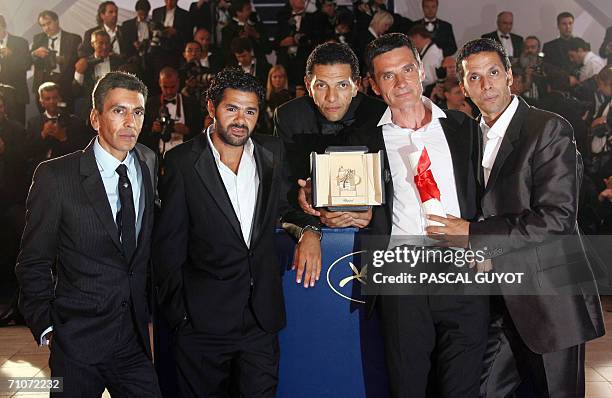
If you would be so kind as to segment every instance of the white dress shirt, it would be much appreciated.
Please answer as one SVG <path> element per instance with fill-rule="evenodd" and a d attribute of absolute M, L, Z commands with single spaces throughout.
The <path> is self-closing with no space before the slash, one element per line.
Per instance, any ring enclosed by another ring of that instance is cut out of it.
<path fill-rule="evenodd" d="M 606 61 L 591 51 L 588 51 L 583 61 L 583 64 L 579 70 L 578 74 L 579 76 L 579 81 L 582 82 L 586 80 L 599 73 L 606 65 Z"/>
<path fill-rule="evenodd" d="M 482 165 L 484 173 L 485 185 L 488 183 L 489 177 L 503 138 L 510 123 L 519 105 L 519 99 L 514 95 L 512 101 L 506 109 L 493 125 L 490 127 L 485 123 L 484 118 L 481 117 L 480 122 L 480 127 L 482 132 L 483 140 L 484 152 L 482 161 Z"/>
<path fill-rule="evenodd" d="M 210 136 L 214 129 L 214 124 L 205 132 L 210 146 L 219 172 L 235 213 L 240 224 L 242 234 L 247 247 L 250 247 L 252 229 L 260 180 L 257 172 L 257 168 L 254 155 L 254 145 L 250 137 L 244 145 L 243 151 L 238 170 L 236 174 L 221 161 L 219 153 L 212 142 Z"/>
<path fill-rule="evenodd" d="M 99 143 L 99 137 L 94 142 L 94 154 L 97 166 L 100 173 L 109 204 L 112 212 L 113 220 L 116 224 L 116 216 L 121 207 L 118 188 L 119 176 L 115 169 L 121 164 L 127 165 L 128 177 L 132 185 L 132 191 L 134 204 L 134 208 L 137 209 L 136 220 L 136 236 L 138 237 L 141 227 L 145 204 L 145 198 L 141 193 L 144 189 L 141 170 L 135 154 L 131 150 L 122 163 L 102 147 Z M 40 345 L 48 344 L 46 335 L 54 329 L 50 325 L 41 335 Z"/>
<path fill-rule="evenodd" d="M 517 57 L 521 54 L 515 55 L 511 38 L 510 33 L 506 34 L 504 34 L 498 30 L 497 33 L 499 39 L 502 45 L 505 49 L 509 57 Z M 502 37 L 505 36 L 507 37 Z"/>
<path fill-rule="evenodd" d="M 441 66 L 443 59 L 443 52 L 435 43 L 431 42 L 424 54 L 420 54 L 421 56 L 423 66 L 425 75 L 423 82 L 423 87 L 436 83 L 437 80 L 436 69 Z"/>
<path fill-rule="evenodd" d="M 119 41 L 116 36 L 118 31 L 118 25 L 117 27 L 116 25 L 114 30 L 105 25 L 103 25 L 105 30 L 109 35 L 110 36 L 112 51 L 116 54 L 120 54 L 120 50 Z"/>
<path fill-rule="evenodd" d="M 381 125 L 393 183 L 392 236 L 415 236 L 426 235 L 425 230 L 427 223 L 426 215 L 423 211 L 419 193 L 414 182 L 414 175 L 407 155 L 415 151 L 422 151 L 426 146 L 431 162 L 431 170 L 441 194 L 441 201 L 446 213 L 461 217 L 455 181 L 454 172 L 450 150 L 439 119 L 446 118 L 446 114 L 426 97 L 422 97 L 425 106 L 432 110 L 432 120 L 426 125 L 416 130 L 399 127 L 393 123 L 391 111 L 388 107 L 377 125 Z"/>
<path fill-rule="evenodd" d="M 165 18 L 163 26 L 166 27 L 173 27 L 174 23 L 175 9 L 177 8 L 172 8 L 174 9 L 168 10 L 166 8 Z"/>
<path fill-rule="evenodd" d="M 137 27 L 138 41 L 141 42 L 145 40 L 149 39 L 149 22 L 150 21 L 146 20 L 141 21 L 137 20 Z"/>
<path fill-rule="evenodd" d="M 96 81 L 100 78 L 106 74 L 111 71 L 110 60 L 107 56 L 103 61 L 99 63 L 94 66 L 94 80 Z M 83 85 L 84 81 L 84 74 L 75 71 L 74 78 L 79 85 Z"/>
<path fill-rule="evenodd" d="M 50 37 L 48 37 L 48 46 L 49 50 L 53 50 L 56 51 L 56 55 L 60 55 L 61 53 L 61 29 L 56 36 Z M 52 72 L 60 73 L 60 67 L 57 63 L 55 68 Z M 56 39 L 53 42 L 53 46 L 51 46 L 52 42 L 52 39 Z"/>
<path fill-rule="evenodd" d="M 181 94 L 177 94 L 176 97 L 177 104 L 168 103 L 166 106 L 171 118 L 177 123 L 185 124 L 185 116 L 183 103 L 184 99 L 182 98 Z M 163 157 L 166 152 L 178 145 L 184 142 L 184 135 L 177 133 L 171 133 L 170 141 L 166 142 L 160 139 L 158 144 L 160 153 Z M 180 105 L 180 110 L 177 117 L 177 109 Z"/>

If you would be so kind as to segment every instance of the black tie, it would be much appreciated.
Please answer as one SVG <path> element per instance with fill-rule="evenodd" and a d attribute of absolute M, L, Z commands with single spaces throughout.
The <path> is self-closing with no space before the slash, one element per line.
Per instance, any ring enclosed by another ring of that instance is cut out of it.
<path fill-rule="evenodd" d="M 118 188 L 121 207 L 117 214 L 117 224 L 124 255 L 129 263 L 136 249 L 135 211 L 131 184 L 127 174 L 127 168 L 123 163 L 117 167 L 116 171 L 119 176 Z"/>
<path fill-rule="evenodd" d="M 509 39 L 510 38 L 509 35 L 502 35 L 500 36 L 504 39 Z"/>
<path fill-rule="evenodd" d="M 57 37 L 53 37 L 55 38 L 50 38 L 50 50 L 55 50 L 55 46 L 54 45 L 57 39 Z"/>
<path fill-rule="evenodd" d="M 168 99 L 164 98 L 163 101 L 164 105 L 171 104 L 172 104 L 176 105 L 177 103 L 176 97 L 175 97 L 171 99 Z"/>

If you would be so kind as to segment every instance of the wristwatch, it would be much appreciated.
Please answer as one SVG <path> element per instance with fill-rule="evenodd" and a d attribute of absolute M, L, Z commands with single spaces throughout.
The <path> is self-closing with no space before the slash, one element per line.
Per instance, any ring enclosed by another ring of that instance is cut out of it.
<path fill-rule="evenodd" d="M 317 233 L 320 241 L 322 238 L 322 229 L 316 226 L 310 225 L 305 225 L 301 230 L 300 236 L 299 240 L 301 240 L 305 232 L 310 231 Z"/>

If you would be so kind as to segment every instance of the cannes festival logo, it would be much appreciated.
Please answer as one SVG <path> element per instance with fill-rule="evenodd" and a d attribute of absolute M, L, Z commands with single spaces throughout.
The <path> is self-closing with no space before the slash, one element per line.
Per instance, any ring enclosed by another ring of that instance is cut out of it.
<path fill-rule="evenodd" d="M 345 255 L 335 260 L 328 269 L 326 276 L 328 285 L 336 294 L 348 300 L 360 303 L 365 303 L 365 301 L 351 297 L 353 289 L 353 284 L 357 282 L 362 285 L 366 285 L 366 278 L 365 276 L 367 265 L 365 265 L 360 269 L 357 268 L 354 263 L 361 258 L 361 254 L 366 253 L 365 249 L 361 251 L 353 252 Z M 357 291 L 361 291 L 361 286 L 359 286 Z"/>

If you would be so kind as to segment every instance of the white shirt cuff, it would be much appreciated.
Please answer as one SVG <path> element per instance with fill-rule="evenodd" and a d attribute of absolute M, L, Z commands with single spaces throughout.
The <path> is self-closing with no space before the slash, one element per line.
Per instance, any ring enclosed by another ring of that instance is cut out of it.
<path fill-rule="evenodd" d="M 80 85 L 82 85 L 84 81 L 84 74 L 79 73 L 75 71 L 74 78 L 75 81 Z"/>

